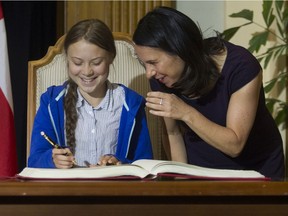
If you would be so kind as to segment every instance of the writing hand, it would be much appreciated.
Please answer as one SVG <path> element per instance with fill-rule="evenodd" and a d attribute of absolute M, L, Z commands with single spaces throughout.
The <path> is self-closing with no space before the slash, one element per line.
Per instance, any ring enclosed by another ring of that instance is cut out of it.
<path fill-rule="evenodd" d="M 55 165 L 57 168 L 66 169 L 71 168 L 73 167 L 75 163 L 75 159 L 73 155 L 70 150 L 71 149 L 66 148 L 62 149 L 58 149 L 54 148 L 52 151 L 52 155 L 53 161 Z"/>

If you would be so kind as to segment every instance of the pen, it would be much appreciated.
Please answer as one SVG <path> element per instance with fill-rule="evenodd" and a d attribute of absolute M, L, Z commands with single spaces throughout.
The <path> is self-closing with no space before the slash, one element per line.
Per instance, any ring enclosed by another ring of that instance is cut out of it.
<path fill-rule="evenodd" d="M 43 131 L 41 131 L 41 135 L 55 148 L 60 149 L 61 147 L 50 139 Z"/>
<path fill-rule="evenodd" d="M 48 137 L 42 130 L 40 134 L 53 146 L 53 147 L 59 149 L 64 149 L 62 147 L 57 144 L 53 141 L 52 141 L 50 137 Z M 74 160 L 73 159 L 73 164 L 76 165 L 77 165 L 76 161 Z M 70 154 L 68 153 L 64 154 L 67 156 Z"/>
<path fill-rule="evenodd" d="M 87 161 L 85 160 L 84 162 L 86 166 L 86 167 L 90 167 L 92 165 Z"/>

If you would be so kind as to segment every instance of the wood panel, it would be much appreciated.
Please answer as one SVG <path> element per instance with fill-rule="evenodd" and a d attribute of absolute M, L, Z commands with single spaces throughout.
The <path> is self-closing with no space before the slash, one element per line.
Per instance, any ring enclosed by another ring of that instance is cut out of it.
<path fill-rule="evenodd" d="M 157 179 L 153 180 L 149 179 L 141 180 L 90 180 L 72 180 L 68 181 L 60 180 L 21 180 L 16 178 L 14 179 L 0 179 L 0 203 L 5 202 L 1 198 L 10 197 L 18 197 L 20 202 L 20 197 L 24 198 L 29 197 L 52 196 L 60 198 L 64 196 L 73 198 L 77 196 L 82 197 L 101 197 L 103 202 L 121 202 L 117 197 L 154 197 L 158 203 L 166 203 L 165 198 L 176 201 L 180 203 L 185 201 L 192 202 L 202 199 L 203 202 L 213 201 L 218 202 L 214 197 L 221 197 L 227 201 L 232 202 L 229 198 L 236 197 L 242 197 L 241 204 L 256 203 L 260 203 L 263 197 L 263 202 L 272 204 L 276 202 L 280 204 L 283 201 L 288 204 L 288 183 L 286 180 L 282 181 L 245 181 L 237 180 L 225 181 L 207 180 L 203 181 L 199 180 L 173 180 L 173 178 Z M 137 200 L 127 200 L 128 203 L 137 203 Z M 53 200 L 46 200 L 41 200 L 46 203 L 51 202 L 52 204 Z M 178 197 L 183 197 L 183 200 L 178 200 Z M 236 199 L 234 203 L 241 201 Z M 260 199 L 255 199 L 256 196 Z M 157 199 L 161 197 L 164 199 Z M 271 199 L 273 196 L 275 199 Z"/>
<path fill-rule="evenodd" d="M 164 216 L 185 215 L 214 216 L 231 215 L 235 216 L 252 215 L 274 215 L 281 216 L 287 215 L 288 209 L 288 182 L 278 182 L 220 181 L 127 181 L 22 181 L 15 179 L 0 180 L 0 216 L 16 216 L 20 215 L 25 216 L 51 216 L 64 216 L 62 215 L 76 216 L 83 215 L 112 216 L 116 215 L 120 216 L 146 216 L 151 215 Z"/>
<path fill-rule="evenodd" d="M 160 6 L 164 6 L 175 7 L 175 1 L 123 1 L 116 0 L 112 1 L 65 1 L 64 10 L 65 15 L 65 19 L 64 23 L 65 33 L 73 25 L 77 22 L 84 19 L 91 18 L 97 18 L 102 20 L 110 27 L 113 32 L 123 32 L 133 34 L 138 21 L 142 17 L 149 11 L 155 7 Z"/>
<path fill-rule="evenodd" d="M 251 204 L 228 204 L 224 205 L 218 204 L 162 204 L 163 205 L 155 204 L 108 204 L 64 204 L 42 204 L 8 204 L 0 205 L 0 214 L 3 216 L 46 216 L 61 216 L 65 215 L 74 216 L 127 216 L 172 216 L 179 215 L 212 216 L 223 216 L 227 215 L 240 216 L 250 215 L 277 216 L 287 216 L 288 206 L 284 204 L 272 204 L 274 205 L 266 204 L 259 205 Z"/>

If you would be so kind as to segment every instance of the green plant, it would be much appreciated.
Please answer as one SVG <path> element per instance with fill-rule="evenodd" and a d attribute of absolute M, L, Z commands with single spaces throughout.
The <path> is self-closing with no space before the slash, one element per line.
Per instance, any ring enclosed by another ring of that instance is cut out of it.
<path fill-rule="evenodd" d="M 288 105 L 287 101 L 280 100 L 278 97 L 283 91 L 286 91 L 288 81 L 287 66 L 287 55 L 288 47 L 287 40 L 288 18 L 288 9 L 286 1 L 278 0 L 268 0 L 270 1 L 263 0 L 262 7 L 262 16 L 265 24 L 262 25 L 254 21 L 254 15 L 252 10 L 245 9 L 237 13 L 230 14 L 230 17 L 235 18 L 243 18 L 249 21 L 248 22 L 239 26 L 230 28 L 226 30 L 222 33 L 223 38 L 228 41 L 236 34 L 239 29 L 249 25 L 255 25 L 261 28 L 262 31 L 253 33 L 249 42 L 248 50 L 256 56 L 264 69 L 266 69 L 271 60 L 275 60 L 277 72 L 274 77 L 265 84 L 264 89 L 267 94 L 266 103 L 268 109 L 273 115 L 278 126 L 282 125 L 283 128 L 287 128 L 288 109 Z M 265 48 L 266 43 L 270 38 L 274 38 L 274 44 L 264 51 L 260 51 L 261 47 Z M 277 88 L 277 96 L 273 98 L 267 93 L 271 93 L 273 88 Z M 280 66 L 284 63 L 285 61 L 285 66 Z"/>

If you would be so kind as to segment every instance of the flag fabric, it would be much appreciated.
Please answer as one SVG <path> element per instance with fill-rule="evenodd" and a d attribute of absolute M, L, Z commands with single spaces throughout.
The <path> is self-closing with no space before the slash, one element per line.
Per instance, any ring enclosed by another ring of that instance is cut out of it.
<path fill-rule="evenodd" d="M 17 172 L 16 141 L 14 119 L 12 93 L 10 75 L 7 44 L 6 36 L 6 32 L 3 13 L 1 1 L 0 2 L 0 177 L 10 177 L 14 176 Z"/>

